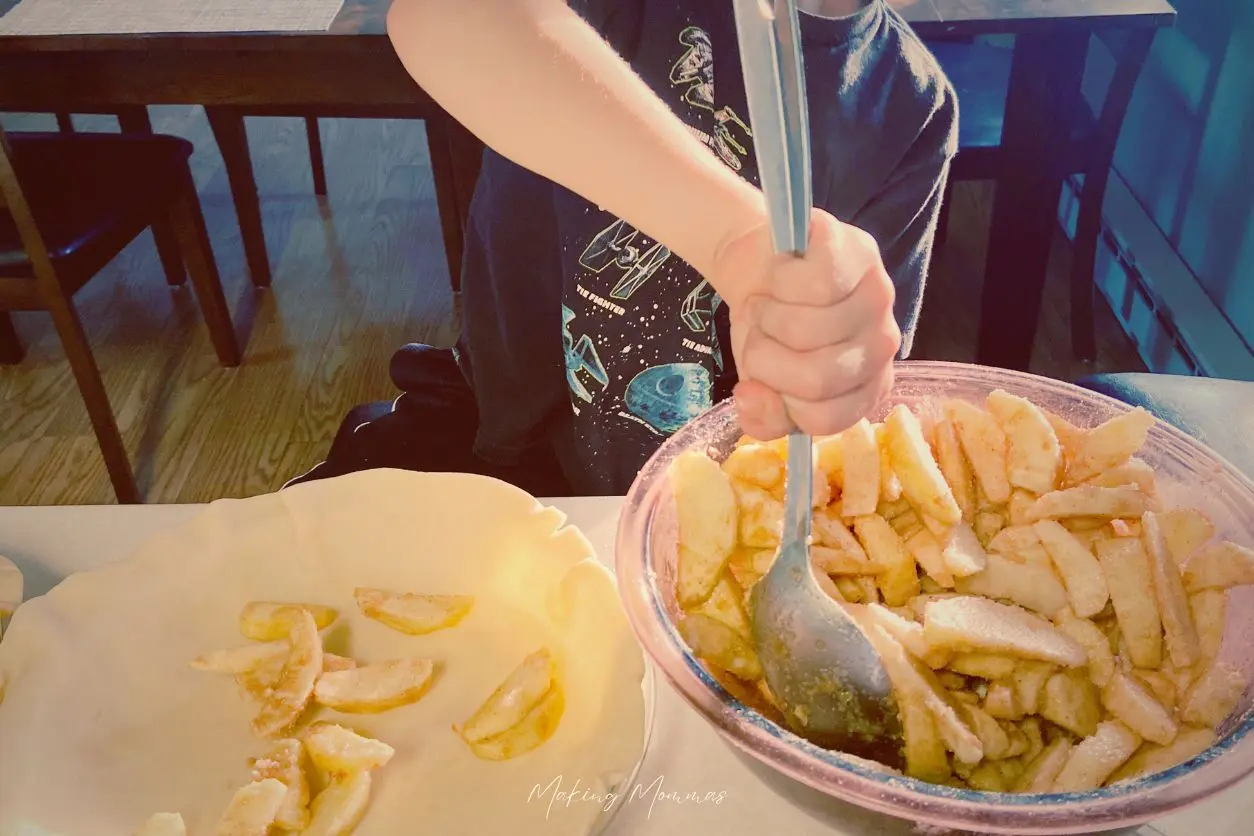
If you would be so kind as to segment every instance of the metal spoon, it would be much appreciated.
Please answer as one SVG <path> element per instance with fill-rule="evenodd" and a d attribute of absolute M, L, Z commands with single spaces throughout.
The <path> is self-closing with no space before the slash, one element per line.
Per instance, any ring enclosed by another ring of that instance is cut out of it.
<path fill-rule="evenodd" d="M 845 609 L 820 588 L 812 569 L 809 553 L 813 483 L 812 437 L 796 431 L 789 436 L 783 533 L 779 553 L 769 572 L 755 585 L 752 603 L 752 634 L 768 686 L 783 707 L 786 721 L 793 731 L 818 745 L 900 766 L 903 758 L 901 721 L 891 682 L 876 651 Z M 808 119 L 796 0 L 734 0 L 736 22 L 760 181 L 767 203 L 775 251 L 805 255 L 812 202 Z"/>

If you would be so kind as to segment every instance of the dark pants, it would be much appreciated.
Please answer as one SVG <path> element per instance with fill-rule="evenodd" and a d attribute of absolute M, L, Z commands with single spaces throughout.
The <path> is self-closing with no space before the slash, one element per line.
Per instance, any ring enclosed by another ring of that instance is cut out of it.
<path fill-rule="evenodd" d="M 479 420 L 474 394 L 460 370 L 451 351 L 416 344 L 403 347 L 392 359 L 391 374 L 394 384 L 404 393 L 393 403 L 383 402 L 356 406 L 341 424 L 325 462 L 284 486 L 370 469 L 389 468 L 428 472 L 462 472 L 483 475 L 509 482 L 536 496 L 570 496 L 571 489 L 550 446 L 546 445 L 523 454 L 513 465 L 502 465 L 484 460 L 473 452 Z"/>

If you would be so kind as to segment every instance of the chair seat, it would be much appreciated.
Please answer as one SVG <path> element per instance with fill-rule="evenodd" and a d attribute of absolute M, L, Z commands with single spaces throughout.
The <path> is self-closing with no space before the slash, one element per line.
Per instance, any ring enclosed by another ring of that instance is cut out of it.
<path fill-rule="evenodd" d="M 927 43 L 929 48 L 942 67 L 957 93 L 959 112 L 959 154 L 953 166 L 958 179 L 978 179 L 994 177 L 1001 144 L 1013 49 L 979 42 L 971 43 L 939 41 Z M 1095 135 L 1096 125 L 1089 107 L 1079 107 L 1072 137 L 1073 144 L 1082 145 Z"/>
<path fill-rule="evenodd" d="M 94 252 L 96 244 L 108 244 L 107 239 L 137 234 L 150 223 L 153 207 L 162 205 L 174 195 L 194 146 L 186 140 L 166 135 L 12 133 L 7 136 L 16 173 L 53 262 L 81 259 L 87 263 L 105 255 Z M 9 211 L 0 209 L 0 276 L 27 277 L 32 269 Z M 98 264 L 85 265 L 87 269 L 99 268 L 108 258 Z"/>
<path fill-rule="evenodd" d="M 1140 373 L 1093 375 L 1077 381 L 1078 385 L 1102 393 L 1129 404 L 1143 407 L 1158 417 L 1200 440 L 1250 478 L 1254 480 L 1254 382 L 1187 376 Z"/>

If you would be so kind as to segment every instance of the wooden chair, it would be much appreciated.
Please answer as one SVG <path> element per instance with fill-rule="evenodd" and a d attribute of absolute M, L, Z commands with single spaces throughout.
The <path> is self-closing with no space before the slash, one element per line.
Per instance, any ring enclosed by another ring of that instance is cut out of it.
<path fill-rule="evenodd" d="M 0 128 L 0 362 L 18 363 L 24 354 L 9 311 L 45 310 L 51 314 L 83 397 L 119 502 L 140 502 L 139 492 L 102 380 L 73 301 L 73 295 L 145 228 L 169 220 L 203 311 L 215 351 L 223 366 L 237 366 L 240 354 L 188 162 L 193 147 L 183 139 L 160 135 L 4 133 Z"/>
<path fill-rule="evenodd" d="M 425 108 L 342 109 L 311 115 L 306 108 L 279 109 L 216 105 L 203 107 L 223 158 L 240 224 L 246 259 L 254 284 L 267 288 L 271 280 L 259 197 L 256 192 L 245 120 L 247 116 L 298 117 L 304 121 L 315 194 L 326 197 L 328 190 L 318 118 L 391 118 L 422 119 L 425 125 L 452 293 L 460 293 L 460 274 L 465 228 L 483 149 L 482 143 L 448 115 Z M 153 228 L 159 254 L 171 285 L 183 281 L 182 266 L 177 257 L 177 241 L 159 224 Z M 132 106 L 116 113 L 122 131 L 130 133 L 153 133 L 146 107 Z M 70 113 L 59 113 L 55 115 L 61 132 L 75 132 Z"/>
<path fill-rule="evenodd" d="M 1070 141 L 1062 157 L 1064 169 L 1059 175 L 1083 174 L 1071 270 L 1071 326 L 1073 354 L 1081 360 L 1092 361 L 1096 354 L 1094 327 L 1094 275 L 1098 244 L 1102 233 L 1102 207 L 1115 150 L 1127 109 L 1153 40 L 1155 29 L 1123 33 L 1098 33 L 1098 38 L 1115 57 L 1115 69 L 1096 113 L 1084 99 L 1064 109 L 1076 115 Z M 980 42 L 936 41 L 927 43 L 957 91 L 959 106 L 959 153 L 952 166 L 937 234 L 937 244 L 943 243 L 948 227 L 948 216 L 952 186 L 958 180 L 995 180 L 1015 162 L 1002 152 L 1001 141 L 1013 49 Z"/>
<path fill-rule="evenodd" d="M 172 286 L 182 286 L 186 280 L 186 275 L 180 254 L 180 246 L 170 222 L 166 219 L 159 219 L 152 224 L 152 232 L 155 244 L 168 284 Z M 140 105 L 119 108 L 112 115 L 116 116 L 122 133 L 153 134 L 154 130 L 147 107 Z M 77 131 L 70 113 L 58 112 L 55 117 L 59 132 L 71 134 Z"/>
<path fill-rule="evenodd" d="M 312 176 L 315 193 L 320 196 L 327 196 L 327 186 L 324 160 L 318 118 L 314 116 L 305 116 L 304 121 L 310 155 Z M 139 107 L 127 109 L 133 119 L 147 121 L 147 130 L 137 127 L 129 127 L 123 124 L 123 131 L 132 131 L 152 133 L 151 124 L 148 120 L 147 108 Z M 71 114 L 58 111 L 55 116 L 58 129 L 64 133 L 72 133 L 76 131 Z M 127 115 L 119 114 L 119 123 L 125 123 Z"/>

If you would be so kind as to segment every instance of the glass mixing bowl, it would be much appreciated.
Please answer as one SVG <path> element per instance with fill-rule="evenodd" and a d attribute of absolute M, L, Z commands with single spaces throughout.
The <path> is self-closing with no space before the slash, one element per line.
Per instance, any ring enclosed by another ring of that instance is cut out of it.
<path fill-rule="evenodd" d="M 1219 729 L 1220 740 L 1204 754 L 1164 772 L 1090 792 L 1022 795 L 962 790 L 903 777 L 841 753 L 819 748 L 766 718 L 731 695 L 690 652 L 674 626 L 680 610 L 675 600 L 676 520 L 667 474 L 669 463 L 686 448 L 705 448 L 717 459 L 725 457 L 741 434 L 732 401 L 718 406 L 670 438 L 644 467 L 628 495 L 618 530 L 616 563 L 621 595 L 638 638 L 663 675 L 696 711 L 730 742 L 788 778 L 864 808 L 934 827 L 1013 835 L 1079 833 L 1143 824 L 1213 795 L 1254 771 L 1254 689 L 1248 688 L 1238 708 Z M 1158 489 L 1167 506 L 1197 507 L 1211 518 L 1219 535 L 1244 545 L 1254 545 L 1254 483 L 1197 441 L 1161 421 L 1153 427 L 1140 456 L 1158 472 Z M 895 389 L 877 419 L 897 404 L 943 397 L 980 401 L 998 387 L 1024 397 L 1082 427 L 1090 427 L 1130 409 L 1118 401 L 1064 383 L 1016 372 L 953 363 L 905 362 L 898 365 Z M 1248 682 L 1254 681 L 1254 586 L 1232 589 L 1222 659 L 1240 668 Z"/>

